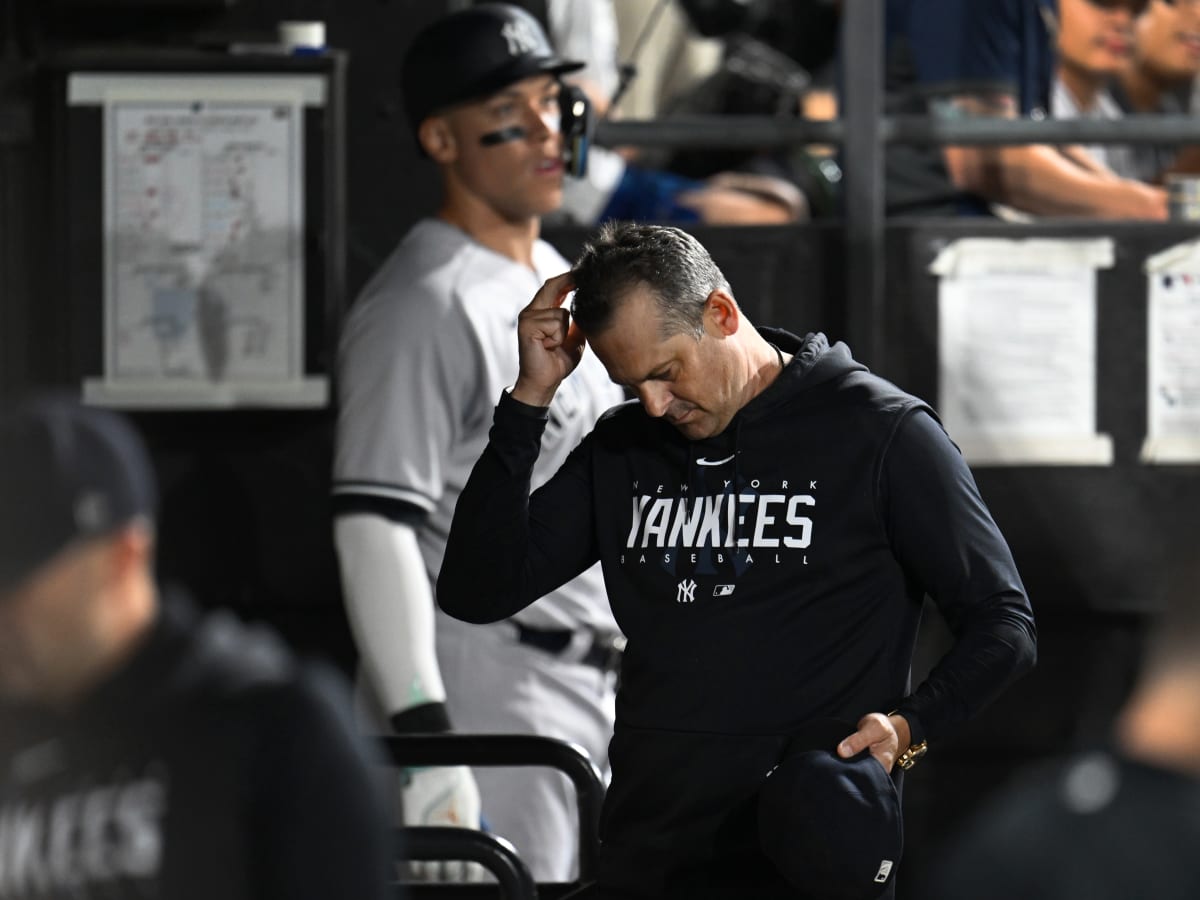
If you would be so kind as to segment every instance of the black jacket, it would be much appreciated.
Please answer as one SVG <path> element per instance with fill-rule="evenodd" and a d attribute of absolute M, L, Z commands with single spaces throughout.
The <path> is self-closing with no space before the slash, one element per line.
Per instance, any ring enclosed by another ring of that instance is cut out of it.
<path fill-rule="evenodd" d="M 253 898 L 387 898 L 392 843 L 373 768 L 347 718 L 347 693 L 328 671 L 298 665 L 276 639 L 220 613 L 201 618 L 177 596 L 164 603 L 156 624 L 130 661 L 67 716 L 0 708 L 0 898 L 84 898 L 88 900 L 153 897 L 162 900 L 249 900 Z"/>

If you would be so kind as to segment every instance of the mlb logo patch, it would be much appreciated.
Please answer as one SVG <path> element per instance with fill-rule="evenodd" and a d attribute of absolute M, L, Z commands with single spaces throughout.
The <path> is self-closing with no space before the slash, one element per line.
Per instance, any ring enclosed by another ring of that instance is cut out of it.
<path fill-rule="evenodd" d="M 718 585 L 714 588 L 713 597 L 723 597 L 732 595 L 735 589 L 735 585 L 729 584 L 724 584 Z"/>

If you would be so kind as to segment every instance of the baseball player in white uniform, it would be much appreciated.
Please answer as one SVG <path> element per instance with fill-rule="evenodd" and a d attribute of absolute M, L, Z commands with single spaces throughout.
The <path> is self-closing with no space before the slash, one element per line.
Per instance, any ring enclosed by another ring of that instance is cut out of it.
<path fill-rule="evenodd" d="M 558 100 L 560 74 L 580 67 L 555 55 L 536 18 L 514 6 L 487 3 L 437 21 L 416 38 L 404 61 L 402 85 L 408 117 L 423 151 L 440 167 L 445 197 L 437 216 L 417 223 L 366 287 L 345 321 L 338 358 L 338 417 L 334 477 L 334 531 L 348 613 L 360 654 L 363 686 L 395 732 L 533 733 L 574 740 L 605 770 L 613 713 L 614 671 L 620 640 L 596 566 L 511 620 L 490 626 L 468 626 L 436 612 L 433 591 L 456 498 L 485 445 L 496 400 L 518 375 L 516 316 L 541 284 L 570 265 L 539 236 L 539 217 L 560 204 L 564 171 Z M 401 804 L 406 824 L 480 826 L 480 810 L 490 829 L 512 841 L 538 881 L 568 881 L 577 871 L 578 830 L 573 788 L 563 775 L 551 770 L 442 767 L 406 772 Z M 539 480 L 554 472 L 603 411 L 624 397 L 590 353 L 556 397 L 539 461 Z M 457 866 L 424 867 L 420 878 L 470 877 Z"/>

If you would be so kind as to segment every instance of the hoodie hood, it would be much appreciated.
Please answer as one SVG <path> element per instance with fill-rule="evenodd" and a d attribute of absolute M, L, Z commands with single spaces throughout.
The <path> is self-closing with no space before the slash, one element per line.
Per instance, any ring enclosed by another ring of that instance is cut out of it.
<path fill-rule="evenodd" d="M 766 340 L 793 357 L 776 379 L 741 409 L 721 433 L 696 441 L 687 440 L 672 426 L 662 423 L 675 440 L 686 442 L 686 483 L 692 496 L 719 494 L 739 495 L 744 489 L 740 460 L 743 429 L 755 422 L 775 416 L 800 396 L 823 385 L 834 382 L 853 372 L 867 372 L 866 367 L 853 360 L 848 347 L 840 342 L 831 346 L 823 333 L 809 333 L 803 338 L 781 329 L 763 327 L 758 330 Z M 734 545 L 743 537 L 740 520 L 734 519 Z M 729 462 L 728 470 L 718 464 Z"/>
<path fill-rule="evenodd" d="M 742 421 L 751 422 L 771 414 L 781 405 L 791 400 L 800 392 L 808 391 L 853 372 L 868 372 L 867 367 L 854 360 L 847 345 L 841 342 L 831 345 L 823 332 L 810 332 L 802 338 L 786 330 L 759 326 L 758 331 L 765 339 L 793 357 L 776 380 L 747 404 L 735 417 L 730 426 L 735 429 Z"/>

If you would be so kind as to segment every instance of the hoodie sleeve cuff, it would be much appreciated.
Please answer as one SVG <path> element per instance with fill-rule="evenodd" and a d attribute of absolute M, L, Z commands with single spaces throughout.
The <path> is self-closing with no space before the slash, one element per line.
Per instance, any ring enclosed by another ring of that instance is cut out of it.
<path fill-rule="evenodd" d="M 926 740 L 925 729 L 920 719 L 916 713 L 902 705 L 896 709 L 891 714 L 902 716 L 908 724 L 910 732 L 910 745 L 916 745 Z M 908 748 L 901 748 L 902 751 Z"/>
<path fill-rule="evenodd" d="M 511 395 L 511 389 L 506 388 L 502 393 L 498 408 L 506 411 L 546 422 L 549 418 L 549 407 L 543 407 L 530 405 L 516 399 Z"/>

